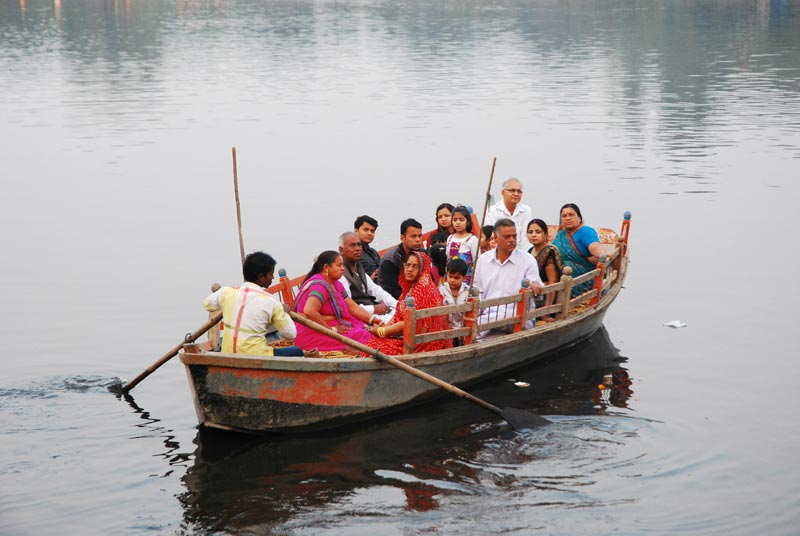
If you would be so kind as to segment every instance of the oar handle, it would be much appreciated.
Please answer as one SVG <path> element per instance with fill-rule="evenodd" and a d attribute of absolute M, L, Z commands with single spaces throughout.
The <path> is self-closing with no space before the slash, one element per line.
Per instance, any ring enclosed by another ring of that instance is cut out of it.
<path fill-rule="evenodd" d="M 389 364 L 461 397 L 466 398 L 490 411 L 502 416 L 502 410 L 495 406 L 470 394 L 455 386 L 428 374 L 397 359 L 389 356 L 377 350 L 352 339 L 344 336 L 333 330 L 308 319 L 290 310 L 289 314 L 294 321 L 320 333 L 328 336 L 353 348 L 372 356 Z"/>
<path fill-rule="evenodd" d="M 213 316 L 204 324 L 193 333 L 184 339 L 184 341 L 177 345 L 126 385 L 120 389 L 122 393 L 126 394 L 144 379 L 177 354 L 186 343 L 193 342 L 208 331 L 222 319 L 222 311 Z"/>

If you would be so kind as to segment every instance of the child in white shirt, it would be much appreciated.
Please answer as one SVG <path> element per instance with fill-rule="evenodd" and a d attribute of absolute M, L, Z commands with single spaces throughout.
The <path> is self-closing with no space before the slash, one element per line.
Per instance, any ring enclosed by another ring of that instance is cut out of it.
<path fill-rule="evenodd" d="M 459 305 L 467 302 L 469 287 L 464 281 L 468 270 L 468 265 L 462 260 L 457 258 L 450 261 L 447 265 L 447 276 L 445 282 L 439 286 L 439 291 L 443 298 L 444 305 Z M 449 324 L 451 328 L 459 328 L 463 327 L 463 322 L 464 312 L 452 313 L 448 315 Z M 463 339 L 459 337 L 453 340 L 454 346 L 459 346 L 463 344 Z"/>

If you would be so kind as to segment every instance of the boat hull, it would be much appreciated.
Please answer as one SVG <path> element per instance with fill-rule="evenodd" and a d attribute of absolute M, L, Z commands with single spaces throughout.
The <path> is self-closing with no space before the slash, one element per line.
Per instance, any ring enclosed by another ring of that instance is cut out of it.
<path fill-rule="evenodd" d="M 315 359 L 288 357 L 258 357 L 210 352 L 185 352 L 181 354 L 192 390 L 198 420 L 201 426 L 259 433 L 270 432 L 309 431 L 338 427 L 350 422 L 366 419 L 430 400 L 446 392 L 384 362 L 370 358 Z M 617 281 L 595 305 L 566 319 L 514 334 L 504 335 L 471 345 L 422 354 L 399 356 L 402 361 L 449 383 L 462 386 L 481 381 L 529 363 L 572 345 L 590 336 L 601 326 L 605 313 L 621 288 L 625 271 L 623 267 Z"/>

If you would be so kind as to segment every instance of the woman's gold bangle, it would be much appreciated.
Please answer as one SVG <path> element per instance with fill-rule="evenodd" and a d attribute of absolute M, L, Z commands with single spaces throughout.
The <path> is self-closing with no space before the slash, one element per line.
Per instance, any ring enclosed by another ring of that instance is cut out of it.
<path fill-rule="evenodd" d="M 385 338 L 386 335 L 384 327 L 378 327 L 376 331 L 378 335 L 378 337 L 383 338 Z"/>

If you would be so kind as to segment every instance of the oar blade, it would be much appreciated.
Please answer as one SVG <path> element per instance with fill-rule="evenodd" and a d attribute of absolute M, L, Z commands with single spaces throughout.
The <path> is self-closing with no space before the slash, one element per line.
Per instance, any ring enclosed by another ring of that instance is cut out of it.
<path fill-rule="evenodd" d="M 506 407 L 502 411 L 501 415 L 515 430 L 533 429 L 551 424 L 553 423 L 545 418 L 533 412 L 515 408 Z"/>

